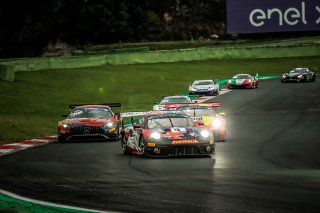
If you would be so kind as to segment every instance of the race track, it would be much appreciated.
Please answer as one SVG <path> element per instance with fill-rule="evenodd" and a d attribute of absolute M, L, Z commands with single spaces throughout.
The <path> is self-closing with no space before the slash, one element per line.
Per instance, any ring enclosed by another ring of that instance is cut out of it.
<path fill-rule="evenodd" d="M 213 99 L 222 103 L 221 111 L 226 112 L 227 130 L 227 142 L 217 142 L 215 156 L 209 157 L 154 159 L 143 158 L 136 156 L 123 156 L 119 142 L 81 143 L 53 143 L 0 157 L 0 188 L 21 195 L 35 199 L 106 211 L 131 212 L 272 212 L 319 212 L 320 206 L 320 102 L 320 81 L 313 83 L 292 83 L 282 84 L 279 79 L 261 81 L 258 89 L 253 90 L 237 89 Z"/>

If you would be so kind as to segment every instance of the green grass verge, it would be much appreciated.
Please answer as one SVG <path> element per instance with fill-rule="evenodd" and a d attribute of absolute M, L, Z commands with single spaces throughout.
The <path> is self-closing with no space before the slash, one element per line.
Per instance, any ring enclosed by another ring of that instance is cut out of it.
<path fill-rule="evenodd" d="M 161 96 L 181 94 L 187 90 L 189 84 L 196 79 L 226 79 L 237 73 L 258 73 L 262 75 L 278 75 L 296 66 L 320 67 L 320 57 L 302 57 L 296 58 L 256 59 L 232 59 L 169 63 L 104 66 L 91 68 L 50 70 L 29 72 L 17 72 L 15 82 L 0 81 L 0 104 L 1 108 L 0 115 L 0 144 L 10 143 L 25 139 L 56 134 L 56 126 L 58 121 L 62 119 L 61 115 L 68 112 L 68 105 L 74 103 L 90 103 L 121 102 L 123 106 L 122 111 L 143 110 L 151 110 L 153 102 L 158 101 Z"/>

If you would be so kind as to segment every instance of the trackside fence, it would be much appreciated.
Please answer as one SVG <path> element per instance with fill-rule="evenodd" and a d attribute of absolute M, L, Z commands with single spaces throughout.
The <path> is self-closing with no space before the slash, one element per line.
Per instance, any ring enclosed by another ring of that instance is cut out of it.
<path fill-rule="evenodd" d="M 200 60 L 238 58 L 236 59 L 247 58 L 267 58 L 290 57 L 320 56 L 320 45 L 314 44 L 315 45 L 278 47 L 240 47 L 236 48 L 232 47 L 210 48 L 203 48 L 183 49 L 175 50 L 157 51 L 141 52 L 104 54 L 100 55 L 90 55 L 40 58 L 27 58 L 12 60 L 0 60 L 0 79 L 7 81 L 14 81 L 15 72 L 22 71 L 32 71 L 56 69 L 93 67 L 95 66 L 110 65 L 139 64 L 142 63 L 163 63 Z"/>

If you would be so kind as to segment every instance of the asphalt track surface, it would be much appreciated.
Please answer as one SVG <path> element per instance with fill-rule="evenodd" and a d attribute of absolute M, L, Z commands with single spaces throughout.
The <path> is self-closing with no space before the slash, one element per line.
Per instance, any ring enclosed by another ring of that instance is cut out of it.
<path fill-rule="evenodd" d="M 280 83 L 279 79 L 260 81 L 260 87 L 254 90 L 237 89 L 216 98 L 222 105 L 221 111 L 226 112 L 227 128 L 227 142 L 216 143 L 216 154 L 211 157 L 196 157 L 148 159 L 135 156 L 122 156 L 120 142 L 80 143 L 55 143 L 0 157 L 0 188 L 21 195 L 36 199 L 104 211 L 133 212 L 275 212 L 320 212 L 320 206 L 320 93 L 320 81 L 313 83 Z"/>

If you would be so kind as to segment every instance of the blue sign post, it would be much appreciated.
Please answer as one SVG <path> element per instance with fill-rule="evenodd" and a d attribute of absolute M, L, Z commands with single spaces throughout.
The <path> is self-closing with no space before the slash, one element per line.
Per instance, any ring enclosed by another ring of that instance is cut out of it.
<path fill-rule="evenodd" d="M 245 33 L 268 32 L 295 31 L 305 31 L 320 30 L 320 0 L 227 0 L 227 32 L 231 34 L 234 33 Z"/>

